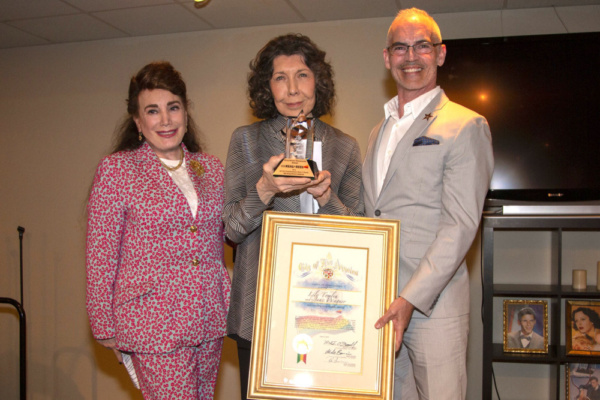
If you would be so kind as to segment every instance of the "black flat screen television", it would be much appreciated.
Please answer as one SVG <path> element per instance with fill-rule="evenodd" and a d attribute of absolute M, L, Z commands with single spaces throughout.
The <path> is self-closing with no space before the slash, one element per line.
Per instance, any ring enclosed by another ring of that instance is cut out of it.
<path fill-rule="evenodd" d="M 495 159 L 495 168 L 488 197 L 488 205 L 530 202 L 539 203 L 555 202 L 576 203 L 589 202 L 600 203 L 600 40 L 600 33 L 587 33 L 450 40 L 446 41 L 447 55 L 445 63 L 438 71 L 438 82 L 450 99 L 471 109 L 486 117 L 491 128 Z"/>

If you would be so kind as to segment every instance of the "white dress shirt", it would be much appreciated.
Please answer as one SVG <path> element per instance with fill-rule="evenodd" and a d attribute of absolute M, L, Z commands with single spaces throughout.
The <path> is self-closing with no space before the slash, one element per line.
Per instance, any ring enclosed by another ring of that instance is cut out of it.
<path fill-rule="evenodd" d="M 388 170 L 391 159 L 399 142 L 404 136 L 413 123 L 420 115 L 423 110 L 440 92 L 442 88 L 437 87 L 411 101 L 404 105 L 404 112 L 402 118 L 399 117 L 398 108 L 398 96 L 394 97 L 384 105 L 385 118 L 389 120 L 385 126 L 377 155 L 377 193 L 380 193 Z"/>

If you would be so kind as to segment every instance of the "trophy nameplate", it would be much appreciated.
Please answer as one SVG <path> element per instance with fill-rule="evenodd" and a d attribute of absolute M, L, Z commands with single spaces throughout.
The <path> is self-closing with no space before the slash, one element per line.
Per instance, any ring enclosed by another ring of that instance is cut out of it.
<path fill-rule="evenodd" d="M 278 177 L 297 177 L 315 179 L 318 174 L 318 168 L 316 162 L 311 159 L 313 154 L 314 132 L 313 119 L 307 119 L 305 115 L 301 112 L 299 116 L 295 119 L 289 118 L 285 129 L 286 139 L 285 157 L 275 169 L 273 176 Z"/>

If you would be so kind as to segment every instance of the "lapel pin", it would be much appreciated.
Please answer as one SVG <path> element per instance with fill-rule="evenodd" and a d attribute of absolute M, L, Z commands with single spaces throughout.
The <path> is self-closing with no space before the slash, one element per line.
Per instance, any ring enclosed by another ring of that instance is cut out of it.
<path fill-rule="evenodd" d="M 428 114 L 425 114 L 424 118 L 422 119 L 424 119 L 428 121 L 429 121 L 429 119 L 433 117 L 431 113 L 426 113 Z"/>

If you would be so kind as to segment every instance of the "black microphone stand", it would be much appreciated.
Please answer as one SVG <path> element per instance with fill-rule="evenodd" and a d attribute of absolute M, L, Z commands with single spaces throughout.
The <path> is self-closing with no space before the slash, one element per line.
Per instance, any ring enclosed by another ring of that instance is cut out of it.
<path fill-rule="evenodd" d="M 20 226 L 18 228 L 20 244 L 20 295 L 21 303 L 11 298 L 0 297 L 0 304 L 11 304 L 17 310 L 19 317 L 19 343 L 20 365 L 20 400 L 26 400 L 26 317 L 23 305 L 23 253 L 22 246 L 23 236 L 25 229 Z"/>
<path fill-rule="evenodd" d="M 19 243 L 20 265 L 20 296 L 21 304 L 24 308 L 23 295 L 23 238 L 25 230 L 25 228 L 18 226 L 17 231 L 18 229 L 19 235 Z"/>

